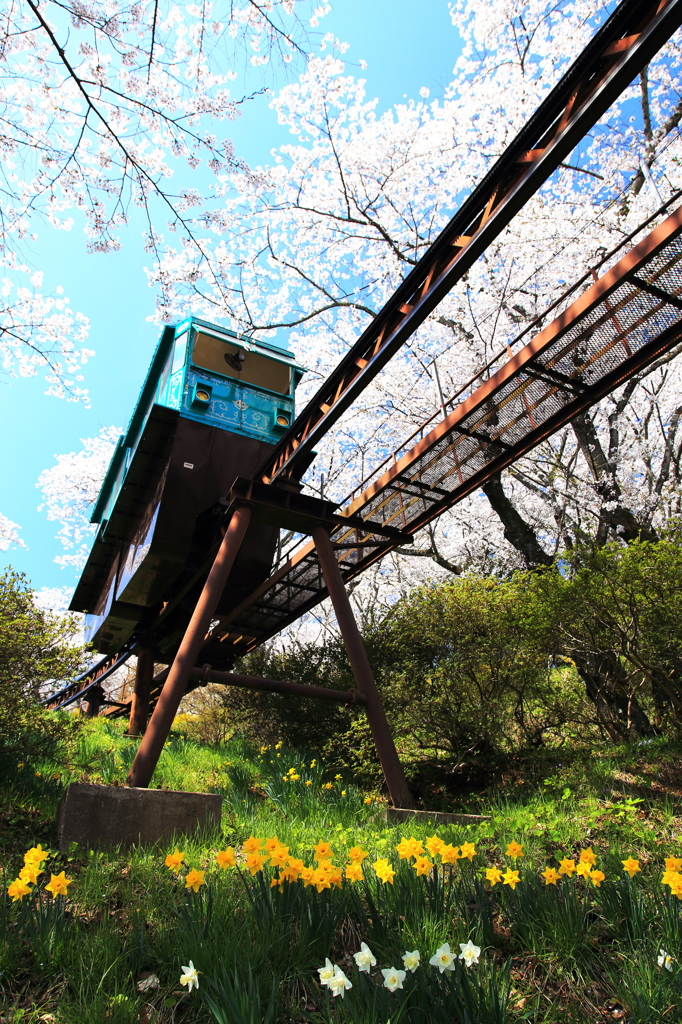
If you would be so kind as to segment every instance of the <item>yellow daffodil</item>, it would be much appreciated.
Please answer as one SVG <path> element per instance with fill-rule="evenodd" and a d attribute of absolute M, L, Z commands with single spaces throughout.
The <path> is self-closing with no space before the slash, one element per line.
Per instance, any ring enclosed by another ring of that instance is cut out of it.
<path fill-rule="evenodd" d="M 300 877 L 304 884 L 304 887 L 314 884 L 315 876 L 315 869 L 311 867 L 304 867 L 300 873 Z"/>
<path fill-rule="evenodd" d="M 434 835 L 427 839 L 424 844 L 430 856 L 434 858 L 440 854 L 446 843 L 437 835 Z"/>
<path fill-rule="evenodd" d="M 335 776 L 335 780 L 338 781 L 339 781 L 342 779 L 342 775 L 340 774 L 336 774 Z"/>
<path fill-rule="evenodd" d="M 424 855 L 425 851 L 422 842 L 413 837 L 408 838 L 404 837 L 399 845 L 396 849 L 402 859 L 416 858 Z"/>
<path fill-rule="evenodd" d="M 331 889 L 331 882 L 330 873 L 322 869 L 319 868 L 314 872 L 314 876 L 313 880 L 318 893 L 323 891 L 325 889 Z"/>
<path fill-rule="evenodd" d="M 265 849 L 268 854 L 271 854 L 277 850 L 281 845 L 279 840 L 276 835 L 266 839 L 264 845 Z"/>
<path fill-rule="evenodd" d="M 459 848 L 451 844 L 444 844 L 440 852 L 441 859 L 443 864 L 455 864 L 460 858 L 460 853 Z"/>
<path fill-rule="evenodd" d="M 64 870 L 57 875 L 51 874 L 50 882 L 45 886 L 45 890 L 51 893 L 54 899 L 59 895 L 67 896 L 67 889 L 69 884 L 71 884 L 72 879 L 66 878 Z"/>
<path fill-rule="evenodd" d="M 306 780 L 305 782 L 305 786 L 308 787 L 312 786 L 312 781 L 310 780 Z"/>
<path fill-rule="evenodd" d="M 471 862 L 473 859 L 473 857 L 476 853 L 475 844 L 466 842 L 461 845 L 460 854 L 461 858 L 468 858 Z"/>
<path fill-rule="evenodd" d="M 340 867 L 333 867 L 331 871 L 328 875 L 330 882 L 341 890 L 343 881 L 343 869 Z"/>
<path fill-rule="evenodd" d="M 547 866 L 544 872 L 541 873 L 541 877 L 543 877 L 546 885 L 556 885 L 561 876 L 556 870 L 548 866 Z"/>
<path fill-rule="evenodd" d="M 171 871 L 177 874 L 179 871 L 185 858 L 185 853 L 178 850 L 177 846 L 172 854 L 168 854 L 164 863 Z"/>
<path fill-rule="evenodd" d="M 422 856 L 415 859 L 413 866 L 415 870 L 417 877 L 429 874 L 433 866 L 433 862 L 426 857 Z"/>
<path fill-rule="evenodd" d="M 520 881 L 520 879 L 518 871 L 514 871 L 510 869 L 504 873 L 503 878 L 503 884 L 508 885 L 514 890 L 516 886 Z"/>
<path fill-rule="evenodd" d="M 591 867 L 595 865 L 597 859 L 596 855 L 593 850 L 591 846 L 581 851 L 580 856 L 580 862 L 589 864 Z"/>
<path fill-rule="evenodd" d="M 252 835 L 247 839 L 242 846 L 243 852 L 248 854 L 257 853 L 261 850 L 264 844 L 264 840 L 261 838 L 257 838 Z"/>
<path fill-rule="evenodd" d="M 303 861 L 295 858 L 288 858 L 287 864 L 282 871 L 282 875 L 283 879 L 290 883 L 296 882 L 304 866 Z"/>
<path fill-rule="evenodd" d="M 37 883 L 39 875 L 43 873 L 36 862 L 26 863 L 19 873 L 19 879 L 24 882 L 35 884 Z"/>
<path fill-rule="evenodd" d="M 368 855 L 367 851 L 365 851 L 359 846 L 354 846 L 349 850 L 348 856 L 351 862 L 362 862 Z"/>
<path fill-rule="evenodd" d="M 386 858 L 378 858 L 373 865 L 376 875 L 384 884 L 389 883 L 393 884 L 393 880 L 395 875 L 395 871 Z"/>
<path fill-rule="evenodd" d="M 201 886 L 205 884 L 205 872 L 194 869 L 192 869 L 187 874 L 185 882 L 185 888 L 191 889 L 196 893 L 198 892 Z"/>
<path fill-rule="evenodd" d="M 589 877 L 592 882 L 596 887 L 600 887 L 601 882 L 605 880 L 605 874 L 599 870 L 592 870 L 589 875 Z"/>
<path fill-rule="evenodd" d="M 576 870 L 576 865 L 574 859 L 563 858 L 560 863 L 559 870 L 559 874 L 571 877 Z"/>
<path fill-rule="evenodd" d="M 493 865 L 493 867 L 486 869 L 485 875 L 486 879 L 491 885 L 493 887 L 503 880 L 503 875 L 499 868 Z"/>
<path fill-rule="evenodd" d="M 330 790 L 333 789 L 333 784 L 332 782 L 328 782 L 322 787 L 326 790 Z"/>
<path fill-rule="evenodd" d="M 348 881 L 353 882 L 357 882 L 363 880 L 363 871 L 361 862 L 352 860 L 345 866 L 345 876 Z"/>
<path fill-rule="evenodd" d="M 262 870 L 266 860 L 266 856 L 258 852 L 252 852 L 247 855 L 246 862 L 246 866 L 252 876 L 253 876 Z"/>
<path fill-rule="evenodd" d="M 396 851 L 400 859 L 410 859 L 412 856 L 412 841 L 406 837 L 403 837 L 398 845 L 397 844 Z"/>
<path fill-rule="evenodd" d="M 677 878 L 670 883 L 670 888 L 673 895 L 675 895 L 678 899 L 682 900 L 682 874 L 678 874 Z"/>
<path fill-rule="evenodd" d="M 363 803 L 366 805 L 370 805 L 372 802 L 372 798 L 368 796 L 369 797 L 364 798 L 364 799 Z"/>
<path fill-rule="evenodd" d="M 38 844 L 37 846 L 30 849 L 24 854 L 24 864 L 33 863 L 42 864 L 50 855 L 50 850 L 43 850 L 41 844 Z"/>
<path fill-rule="evenodd" d="M 272 867 L 279 868 L 284 867 L 287 860 L 289 850 L 287 846 L 281 846 L 270 855 L 270 863 Z"/>
<path fill-rule="evenodd" d="M 314 858 L 318 861 L 330 859 L 333 855 L 332 847 L 329 842 L 324 841 L 320 841 L 317 845 L 313 847 L 316 857 Z"/>
<path fill-rule="evenodd" d="M 665 865 L 667 870 L 672 871 L 676 873 L 682 871 L 682 858 L 677 858 L 672 856 L 665 859 Z"/>
<path fill-rule="evenodd" d="M 236 862 L 235 850 L 231 847 L 229 847 L 224 850 L 217 853 L 216 858 L 218 865 L 222 870 L 235 866 Z"/>
<path fill-rule="evenodd" d="M 590 874 L 592 869 L 590 864 L 586 861 L 581 861 L 576 868 L 576 874 L 584 878 L 588 878 Z"/>
<path fill-rule="evenodd" d="M 518 859 L 520 857 L 524 856 L 523 846 L 519 844 L 515 841 L 513 841 L 508 844 L 506 851 L 506 855 L 514 860 Z"/>
<path fill-rule="evenodd" d="M 623 870 L 632 878 L 636 873 L 641 871 L 640 865 L 638 860 L 633 858 L 630 855 L 626 860 L 622 860 Z"/>
<path fill-rule="evenodd" d="M 26 881 L 20 878 L 16 878 L 7 888 L 7 893 L 12 899 L 12 903 L 22 899 L 31 892 L 31 887 Z"/>

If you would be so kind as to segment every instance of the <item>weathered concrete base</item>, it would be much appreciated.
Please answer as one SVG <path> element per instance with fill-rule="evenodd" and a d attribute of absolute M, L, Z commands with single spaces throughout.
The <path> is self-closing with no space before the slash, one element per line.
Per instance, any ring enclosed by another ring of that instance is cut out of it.
<path fill-rule="evenodd" d="M 436 824 L 475 824 L 490 820 L 490 816 L 417 810 L 388 807 L 386 811 L 386 820 L 390 823 L 412 820 L 423 822 L 432 822 Z"/>
<path fill-rule="evenodd" d="M 200 829 L 218 827 L 221 819 L 221 796 L 214 794 L 135 788 L 79 783 L 71 783 L 59 805 L 57 820 L 58 846 L 64 853 L 74 841 L 84 848 L 115 846 L 129 847 L 138 844 L 152 844 L 170 839 L 176 834 L 190 835 Z"/>

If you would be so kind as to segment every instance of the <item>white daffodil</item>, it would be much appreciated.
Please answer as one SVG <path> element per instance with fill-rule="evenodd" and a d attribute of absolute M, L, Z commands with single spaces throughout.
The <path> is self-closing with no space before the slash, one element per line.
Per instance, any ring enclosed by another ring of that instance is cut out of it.
<path fill-rule="evenodd" d="M 334 998 L 340 994 L 343 999 L 345 996 L 345 991 L 352 988 L 352 984 L 341 969 L 336 965 L 333 976 L 328 983 L 328 986 Z"/>
<path fill-rule="evenodd" d="M 140 992 L 144 992 L 160 988 L 160 980 L 156 975 L 152 973 L 140 980 L 137 984 L 137 990 Z"/>
<path fill-rule="evenodd" d="M 440 974 L 447 970 L 454 970 L 454 965 L 455 957 L 451 951 L 449 943 L 444 943 L 429 960 L 430 964 L 439 968 Z"/>
<path fill-rule="evenodd" d="M 184 986 L 188 986 L 188 992 L 191 992 L 193 987 L 198 989 L 199 985 L 198 975 L 199 973 L 193 964 L 191 959 L 188 966 L 182 966 L 182 974 L 179 982 Z"/>
<path fill-rule="evenodd" d="M 354 959 L 359 970 L 365 972 L 369 973 L 372 967 L 376 965 L 376 959 L 371 951 L 365 942 L 362 942 L 360 950 L 354 954 Z"/>
<path fill-rule="evenodd" d="M 458 958 L 464 960 L 466 967 L 468 968 L 475 964 L 478 964 L 481 951 L 480 947 L 476 946 L 470 939 L 467 943 L 460 943 L 461 952 Z"/>
<path fill-rule="evenodd" d="M 411 951 L 413 952 L 406 951 L 402 958 L 403 964 L 406 970 L 414 973 L 417 969 L 419 967 L 421 958 L 418 950 Z"/>
<path fill-rule="evenodd" d="M 659 949 L 658 966 L 663 967 L 669 971 L 672 971 L 673 958 L 665 951 L 663 949 Z"/>
<path fill-rule="evenodd" d="M 394 992 L 398 988 L 403 989 L 403 982 L 406 976 L 406 972 L 392 967 L 387 969 L 382 969 L 381 972 L 384 978 L 384 985 L 390 992 Z"/>
<path fill-rule="evenodd" d="M 324 967 L 318 968 L 319 981 L 322 986 L 327 986 L 333 977 L 335 972 L 335 967 L 328 958 L 326 958 Z"/>

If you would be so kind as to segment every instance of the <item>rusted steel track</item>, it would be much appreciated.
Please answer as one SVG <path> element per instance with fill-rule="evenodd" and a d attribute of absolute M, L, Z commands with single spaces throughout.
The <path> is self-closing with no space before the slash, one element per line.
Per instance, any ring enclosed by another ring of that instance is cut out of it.
<path fill-rule="evenodd" d="M 583 411 L 682 340 L 682 216 L 681 206 L 487 379 L 472 383 L 471 394 L 338 514 L 363 520 L 368 531 L 371 523 L 400 528 L 402 534 L 412 535 Z M 255 637 L 245 648 L 253 649 L 328 596 L 312 541 L 302 544 L 290 559 L 220 624 L 222 630 Z M 344 580 L 350 580 L 403 541 L 365 533 L 351 525 L 334 527 L 330 536 Z"/>
<path fill-rule="evenodd" d="M 624 0 L 601 28 L 470 196 L 311 400 L 256 474 L 267 483 L 286 475 L 297 460 L 305 457 L 392 357 L 555 170 L 682 23 L 682 0 Z"/>
<path fill-rule="evenodd" d="M 44 699 L 41 703 L 50 710 L 59 710 L 68 706 L 84 697 L 92 687 L 100 684 L 122 666 L 134 652 L 136 646 L 132 645 L 115 654 L 105 657 L 76 678 L 72 683 Z"/>

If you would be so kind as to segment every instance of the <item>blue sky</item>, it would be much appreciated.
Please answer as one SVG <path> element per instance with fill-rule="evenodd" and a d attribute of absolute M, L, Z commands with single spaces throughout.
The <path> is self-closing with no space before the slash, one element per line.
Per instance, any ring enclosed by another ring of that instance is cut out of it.
<path fill-rule="evenodd" d="M 46 292 L 61 284 L 74 309 L 83 312 L 92 323 L 88 344 L 97 354 L 85 367 L 85 387 L 90 388 L 91 408 L 45 396 L 44 378 L 12 379 L 0 374 L 0 425 L 2 477 L 0 512 L 22 526 L 21 536 L 28 548 L 0 552 L 0 563 L 25 572 L 35 588 L 73 586 L 78 574 L 55 564 L 54 559 L 63 550 L 55 537 L 59 524 L 47 522 L 46 513 L 37 511 L 41 496 L 35 485 L 41 471 L 53 464 L 55 455 L 81 449 L 80 439 L 95 435 L 102 426 L 126 425 L 139 391 L 158 336 L 158 328 L 146 320 L 154 311 L 154 295 L 142 270 L 146 260 L 140 245 L 141 225 L 131 224 L 122 236 L 123 250 L 110 255 L 87 255 L 82 231 L 56 232 L 43 228 L 32 253 L 36 267 L 44 270 Z M 351 44 L 346 56 L 350 71 L 367 80 L 367 98 L 378 97 L 380 112 L 406 97 L 418 99 L 421 86 L 429 87 L 432 99 L 441 95 L 459 53 L 459 38 L 449 18 L 447 0 L 337 0 L 320 28 Z M 237 154 L 252 164 L 269 162 L 271 149 L 291 139 L 262 97 L 245 104 L 242 117 L 230 126 Z M 366 71 L 359 68 L 359 60 L 367 61 Z"/>

